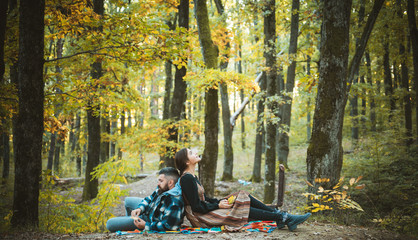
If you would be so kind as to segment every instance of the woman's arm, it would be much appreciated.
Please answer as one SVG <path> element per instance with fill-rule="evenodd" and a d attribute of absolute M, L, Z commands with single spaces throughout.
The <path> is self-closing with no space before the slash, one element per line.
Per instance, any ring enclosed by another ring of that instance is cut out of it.
<path fill-rule="evenodd" d="M 215 210 L 219 208 L 218 204 L 219 200 L 215 202 L 213 202 L 201 201 L 199 197 L 196 179 L 195 179 L 193 175 L 189 174 L 185 174 L 184 176 L 180 178 L 180 184 L 184 195 L 186 199 L 190 205 L 193 211 L 196 212 L 204 214 L 213 210 Z"/>

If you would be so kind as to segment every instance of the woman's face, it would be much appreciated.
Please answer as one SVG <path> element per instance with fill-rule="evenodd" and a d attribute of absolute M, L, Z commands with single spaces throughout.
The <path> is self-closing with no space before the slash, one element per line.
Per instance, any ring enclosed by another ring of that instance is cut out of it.
<path fill-rule="evenodd" d="M 188 149 L 187 150 L 187 155 L 188 159 L 191 164 L 195 164 L 199 162 L 200 162 L 201 159 L 199 155 L 198 154 L 193 152 L 192 150 Z"/>

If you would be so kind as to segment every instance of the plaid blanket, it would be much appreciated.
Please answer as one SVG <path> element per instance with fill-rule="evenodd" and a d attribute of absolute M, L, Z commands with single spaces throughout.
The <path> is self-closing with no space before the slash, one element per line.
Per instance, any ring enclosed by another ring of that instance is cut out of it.
<path fill-rule="evenodd" d="M 116 234 L 119 235 L 140 234 L 149 233 L 167 234 L 176 233 L 189 234 L 212 233 L 216 233 L 220 232 L 225 231 L 225 229 L 222 225 L 221 227 L 205 228 L 198 228 L 184 227 L 182 228 L 178 231 L 142 231 L 138 230 L 132 231 L 117 231 Z M 242 231 L 253 232 L 262 232 L 271 233 L 275 228 L 276 230 L 276 223 L 273 221 L 253 221 L 248 223 L 240 230 Z"/>

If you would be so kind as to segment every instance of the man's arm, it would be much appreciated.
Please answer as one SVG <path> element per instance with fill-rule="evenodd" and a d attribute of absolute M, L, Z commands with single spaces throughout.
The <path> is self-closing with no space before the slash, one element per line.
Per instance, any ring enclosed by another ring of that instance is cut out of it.
<path fill-rule="evenodd" d="M 184 203 L 181 196 L 176 196 L 168 195 L 164 200 L 164 204 L 165 208 L 164 212 L 162 212 L 161 221 L 157 221 L 145 222 L 145 230 L 164 231 L 170 231 L 179 229 L 182 222 L 183 218 Z"/>
<path fill-rule="evenodd" d="M 158 187 L 151 195 L 143 199 L 139 204 L 136 210 L 138 209 L 140 209 L 140 213 L 142 214 L 146 212 L 145 211 L 148 207 L 149 205 L 152 201 L 158 194 Z M 133 213 L 135 210 L 133 211 L 131 212 Z"/>

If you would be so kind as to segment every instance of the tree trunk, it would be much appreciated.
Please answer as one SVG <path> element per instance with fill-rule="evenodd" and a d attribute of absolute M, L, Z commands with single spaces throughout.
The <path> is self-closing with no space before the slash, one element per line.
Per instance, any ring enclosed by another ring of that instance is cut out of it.
<path fill-rule="evenodd" d="M 311 103 L 310 98 L 309 96 L 307 103 L 307 137 L 307 142 L 309 142 L 311 138 L 311 116 L 310 105 Z M 307 69 L 307 75 L 310 76 L 311 74 L 311 57 L 309 54 L 307 57 L 307 66 L 306 71 Z"/>
<path fill-rule="evenodd" d="M 327 189 L 333 186 L 338 182 L 342 165 L 343 156 L 342 145 L 342 131 L 347 92 L 347 77 L 349 46 L 349 36 L 351 1 L 340 1 L 324 0 L 322 12 L 323 16 L 320 50 L 319 75 L 318 88 L 313 123 L 312 136 L 311 141 L 307 150 L 307 180 L 315 185 L 315 178 L 327 178 L 331 181 L 324 184 Z"/>
<path fill-rule="evenodd" d="M 223 174 L 221 178 L 222 181 L 231 181 L 233 178 L 233 166 L 234 158 L 232 144 L 232 139 L 233 129 L 230 123 L 230 118 L 231 116 L 229 104 L 228 87 L 223 81 L 220 85 L 221 100 L 222 110 L 222 116 L 224 139 L 224 163 Z M 223 71 L 227 69 L 229 62 L 230 42 L 228 41 L 226 45 L 224 50 L 225 54 L 221 57 L 220 70 Z M 224 7 L 220 0 L 214 0 L 217 10 L 218 14 L 221 15 L 223 27 L 227 26 L 226 20 L 226 16 L 224 13 Z M 228 32 L 225 32 L 225 38 L 228 34 Z"/>
<path fill-rule="evenodd" d="M 172 86 L 173 79 L 172 78 L 172 65 L 171 61 L 166 61 L 165 64 L 166 81 L 165 82 L 165 91 L 163 105 L 163 120 L 167 120 L 169 118 L 170 114 L 170 102 L 171 104 L 170 98 Z"/>
<path fill-rule="evenodd" d="M 0 113 L 1 124 L 0 128 L 1 144 L 0 149 L 2 149 L 3 166 L 2 179 L 3 179 L 2 183 L 5 183 L 8 178 L 9 174 L 10 151 L 9 138 L 9 130 L 10 124 L 7 123 L 11 120 L 6 121 L 5 109 L 1 108 Z M 4 77 L 5 69 L 4 55 L 5 37 L 7 18 L 8 1 L 1 1 L 0 4 L 0 85 L 7 85 Z"/>
<path fill-rule="evenodd" d="M 266 62 L 266 69 L 267 95 L 270 99 L 267 106 L 271 114 L 276 114 L 277 108 L 277 102 L 271 98 L 276 95 L 276 79 L 277 75 L 275 37 L 276 39 L 275 0 L 267 0 L 264 11 L 266 13 L 264 17 L 264 49 L 265 47 L 264 55 Z M 267 132 L 266 149 L 265 171 L 264 198 L 264 202 L 271 203 L 275 197 L 275 183 L 276 161 L 276 132 L 277 124 L 270 120 L 267 121 L 266 134 Z"/>
<path fill-rule="evenodd" d="M 88 107 L 87 112 L 88 137 L 88 143 L 87 160 L 85 172 L 85 180 L 82 197 L 83 201 L 91 200 L 97 196 L 98 192 L 98 179 L 92 177 L 92 173 L 95 167 L 99 166 L 100 156 L 100 116 L 99 112 L 100 110 L 98 106 L 94 107 Z"/>
<path fill-rule="evenodd" d="M 123 109 L 121 112 L 121 123 L 120 136 L 123 136 L 125 133 L 125 120 L 126 120 L 125 116 L 125 112 Z M 120 160 L 122 159 L 122 155 L 121 146 L 118 146 L 118 159 Z"/>
<path fill-rule="evenodd" d="M 51 170 L 50 171 L 52 174 L 53 161 L 55 153 L 56 135 L 57 135 L 55 131 L 52 134 L 51 132 L 50 144 L 50 148 L 48 153 L 47 170 Z"/>
<path fill-rule="evenodd" d="M 218 91 L 214 88 L 210 88 L 205 94 L 205 146 L 203 156 L 199 166 L 202 184 L 208 196 L 214 196 L 214 187 L 218 153 L 218 118 L 219 114 L 218 99 Z M 218 66 L 217 60 L 218 56 L 218 50 L 212 41 L 206 0 L 195 0 L 195 12 L 198 28 L 199 39 L 203 57 L 207 69 L 216 69 Z"/>
<path fill-rule="evenodd" d="M 394 110 L 395 110 L 395 101 L 393 95 L 393 85 L 392 81 L 390 64 L 389 57 L 389 36 L 387 35 L 384 46 L 385 51 L 384 53 L 383 60 L 384 74 L 384 78 L 385 94 L 387 98 L 387 101 L 389 101 L 390 108 L 389 117 L 389 123 L 392 119 Z"/>
<path fill-rule="evenodd" d="M 171 120 L 175 123 L 179 121 L 182 117 L 182 110 L 184 105 L 186 101 L 186 93 L 187 87 L 186 83 L 183 79 L 187 72 L 186 66 L 177 66 L 176 69 L 174 78 L 174 89 L 170 109 L 170 116 Z M 189 28 L 189 0 L 181 0 L 178 7 L 179 11 L 178 24 L 179 28 L 184 28 L 187 32 Z M 170 167 L 174 167 L 174 156 L 176 149 L 167 148 L 167 151 L 165 159 L 165 166 Z M 169 128 L 169 140 L 178 143 L 178 128 L 174 123 L 173 127 Z M 183 60 L 187 62 L 187 58 Z"/>
<path fill-rule="evenodd" d="M 81 174 L 81 168 L 82 170 L 81 163 L 81 149 L 79 139 L 80 139 L 81 129 L 81 118 L 79 113 L 77 113 L 76 116 L 75 130 L 76 132 L 74 138 L 75 144 L 76 158 L 76 162 L 77 174 L 80 178 Z"/>
<path fill-rule="evenodd" d="M 87 160 L 85 172 L 85 180 L 82 197 L 83 201 L 91 200 L 97 196 L 98 192 L 98 178 L 93 178 L 91 174 L 93 173 L 95 167 L 99 166 L 100 158 L 101 137 L 100 132 L 100 107 L 96 102 L 95 104 L 96 99 L 93 99 L 87 108 L 88 141 L 88 145 Z M 102 69 L 102 63 L 98 58 L 92 65 L 92 70 L 91 75 L 93 79 L 99 79 L 103 76 Z M 104 0 L 93 0 L 93 8 L 95 13 L 101 16 L 105 15 L 104 14 Z M 103 26 L 99 26 L 98 31 L 101 31 L 102 27 Z"/>
<path fill-rule="evenodd" d="M 414 0 L 408 0 L 407 3 L 407 11 L 409 27 L 410 37 L 412 48 L 413 58 L 413 70 L 414 68 L 413 79 L 411 82 L 415 83 L 414 84 L 415 96 L 416 101 L 418 101 L 418 47 L 416 43 L 418 42 L 418 32 L 416 24 L 415 14 L 416 14 L 414 6 Z M 416 102 L 415 101 L 416 107 L 416 125 L 417 131 L 416 140 L 418 143 L 418 103 Z"/>
<path fill-rule="evenodd" d="M 103 113 L 100 120 L 100 132 L 102 133 L 106 133 L 110 135 L 110 127 L 109 114 L 108 110 L 104 110 L 103 108 Z M 102 140 L 100 150 L 100 163 L 103 163 L 108 161 L 109 159 L 109 147 L 110 143 L 108 139 L 104 140 L 103 138 Z"/>
<path fill-rule="evenodd" d="M 375 106 L 376 108 L 373 88 L 369 91 L 370 110 L 370 117 L 371 127 L 371 131 L 374 132 L 376 131 L 376 115 Z M 368 51 L 367 52 L 366 50 L 365 55 L 366 64 L 367 72 L 366 76 L 368 84 L 373 87 L 373 85 L 371 69 L 371 61 L 370 56 Z"/>
<path fill-rule="evenodd" d="M 29 226 L 37 227 L 39 222 L 38 217 L 39 187 L 42 164 L 42 159 L 41 155 L 42 149 L 43 125 L 44 115 L 44 87 L 43 74 L 44 52 L 44 18 L 45 4 L 44 0 L 32 0 L 30 1 L 21 1 L 19 9 L 19 51 L 18 60 L 19 112 L 16 124 L 16 142 L 15 175 L 13 205 L 13 215 L 11 221 L 12 227 L 23 229 Z"/>
<path fill-rule="evenodd" d="M 280 135 L 279 139 L 279 143 L 278 160 L 280 164 L 284 164 L 285 167 L 288 168 L 289 141 L 289 137 L 291 122 L 292 96 L 295 83 L 296 67 L 296 61 L 295 61 L 297 50 L 298 33 L 299 17 L 299 0 L 293 0 L 292 2 L 291 29 L 289 46 L 289 50 L 290 64 L 287 71 L 286 89 L 286 93 L 283 97 L 285 101 L 282 107 L 281 118 L 281 127 L 285 129 Z"/>
<path fill-rule="evenodd" d="M 259 82 L 260 90 L 260 94 L 261 96 L 257 104 L 257 120 L 256 124 L 257 124 L 256 132 L 255 149 L 253 171 L 251 179 L 254 182 L 261 182 L 261 167 L 263 148 L 263 139 L 265 138 L 265 134 L 264 119 L 262 116 L 264 114 L 264 110 L 266 85 L 266 76 L 265 72 L 264 72 L 261 77 L 260 84 Z"/>
<path fill-rule="evenodd" d="M 110 133 L 114 139 L 116 134 L 117 136 L 117 116 L 118 118 L 117 108 L 113 108 L 115 109 L 111 111 L 114 113 L 112 114 L 111 121 Z M 114 140 L 112 140 L 110 144 L 110 158 L 112 158 L 115 156 L 116 152 L 116 141 Z"/>

